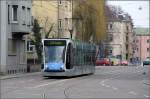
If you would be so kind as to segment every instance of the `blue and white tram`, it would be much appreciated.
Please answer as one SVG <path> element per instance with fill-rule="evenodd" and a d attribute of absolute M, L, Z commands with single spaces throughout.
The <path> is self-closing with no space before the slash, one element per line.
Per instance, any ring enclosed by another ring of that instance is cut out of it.
<path fill-rule="evenodd" d="M 74 41 L 70 39 L 44 39 L 42 40 L 43 48 L 43 59 L 44 65 L 42 69 L 42 72 L 43 76 L 47 77 L 50 76 L 74 76 L 86 74 L 93 74 L 95 71 L 95 59 L 96 47 L 94 44 L 88 43 L 83 43 L 76 41 Z"/>

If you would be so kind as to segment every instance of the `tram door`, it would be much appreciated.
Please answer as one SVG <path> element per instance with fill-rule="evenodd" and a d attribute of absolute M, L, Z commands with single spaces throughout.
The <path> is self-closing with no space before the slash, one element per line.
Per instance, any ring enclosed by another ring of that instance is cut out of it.
<path fill-rule="evenodd" d="M 74 50 L 73 52 L 73 47 L 70 43 L 67 48 L 67 52 L 66 56 L 67 54 L 66 59 L 66 69 L 72 69 L 73 67 L 73 63 L 74 57 L 73 59 L 74 55 L 73 57 Z"/>

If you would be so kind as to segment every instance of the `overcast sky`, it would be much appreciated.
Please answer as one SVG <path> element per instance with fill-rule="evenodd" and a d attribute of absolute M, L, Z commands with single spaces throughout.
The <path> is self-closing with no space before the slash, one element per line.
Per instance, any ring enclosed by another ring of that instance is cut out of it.
<path fill-rule="evenodd" d="M 123 10 L 125 12 L 129 13 L 131 16 L 133 20 L 134 26 L 137 27 L 149 27 L 149 0 L 143 0 L 135 1 L 137 0 L 129 1 L 123 0 L 125 1 L 117 0 L 119 1 L 115 0 L 108 0 L 107 4 L 109 5 L 113 5 L 120 6 Z"/>

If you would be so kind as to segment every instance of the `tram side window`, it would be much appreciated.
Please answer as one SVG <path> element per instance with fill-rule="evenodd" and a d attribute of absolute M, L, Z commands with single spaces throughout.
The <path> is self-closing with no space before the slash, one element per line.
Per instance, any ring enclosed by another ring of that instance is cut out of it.
<path fill-rule="evenodd" d="M 67 50 L 66 64 L 66 68 L 68 69 L 72 69 L 73 67 L 73 61 L 74 60 L 73 56 L 74 58 L 73 53 L 74 53 L 73 48 L 71 44 L 69 44 Z"/>

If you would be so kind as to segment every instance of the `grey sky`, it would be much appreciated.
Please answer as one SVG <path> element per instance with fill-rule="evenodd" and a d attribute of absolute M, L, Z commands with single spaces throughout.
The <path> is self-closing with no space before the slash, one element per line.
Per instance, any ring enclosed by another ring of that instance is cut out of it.
<path fill-rule="evenodd" d="M 120 6 L 123 10 L 125 12 L 129 13 L 131 16 L 133 20 L 134 26 L 137 27 L 149 27 L 149 1 L 147 0 L 148 1 L 144 0 L 138 1 L 132 0 L 134 1 L 129 1 L 123 0 L 125 1 L 118 0 L 120 1 L 114 0 L 115 1 L 109 0 L 108 0 L 107 4 L 110 5 L 110 4 L 113 5 Z"/>

